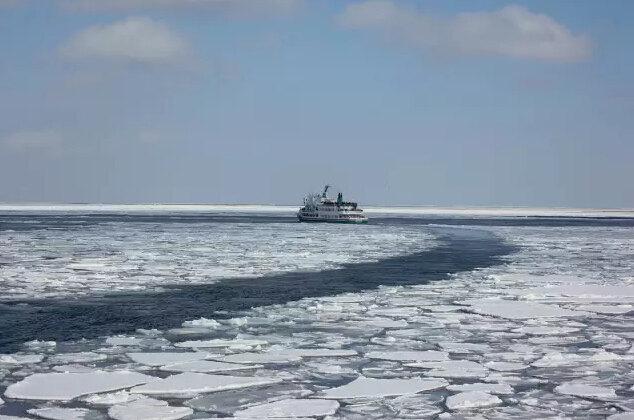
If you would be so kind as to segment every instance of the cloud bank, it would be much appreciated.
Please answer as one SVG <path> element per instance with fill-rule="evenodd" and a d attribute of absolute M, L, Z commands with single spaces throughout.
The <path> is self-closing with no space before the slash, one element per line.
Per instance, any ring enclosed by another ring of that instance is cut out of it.
<path fill-rule="evenodd" d="M 153 10 L 158 9 L 191 11 L 244 16 L 282 16 L 291 14 L 302 4 L 304 0 L 61 0 L 61 4 L 66 8 L 71 10 L 88 12 L 105 11 L 117 11 L 124 12 L 134 10 Z"/>
<path fill-rule="evenodd" d="M 450 54 L 480 56 L 498 56 L 559 62 L 572 62 L 584 60 L 590 56 L 592 51 L 591 42 L 585 36 L 573 34 L 570 30 L 547 15 L 534 13 L 521 6 L 511 5 L 496 11 L 462 13 L 450 18 L 440 18 L 422 13 L 416 10 L 404 7 L 388 0 L 372 0 L 349 5 L 337 18 L 338 23 L 345 28 L 374 31 L 418 49 L 443 54 Z"/>
<path fill-rule="evenodd" d="M 92 58 L 129 61 L 151 64 L 160 63 L 172 63 L 180 61 L 189 54 L 189 46 L 182 38 L 173 32 L 165 25 L 147 18 L 139 17 L 131 17 L 108 25 L 98 25 L 90 27 L 72 37 L 60 50 L 63 56 L 73 59 L 88 59 Z"/>
<path fill-rule="evenodd" d="M 39 152 L 46 153 L 57 152 L 61 146 L 62 142 L 62 137 L 56 130 L 25 130 L 14 132 L 5 137 L 2 142 L 4 146 L 11 150 L 19 152 Z"/>

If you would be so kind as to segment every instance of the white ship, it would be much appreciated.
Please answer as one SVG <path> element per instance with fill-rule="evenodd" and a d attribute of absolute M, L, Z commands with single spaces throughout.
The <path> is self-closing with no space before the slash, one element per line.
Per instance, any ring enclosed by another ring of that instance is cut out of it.
<path fill-rule="evenodd" d="M 330 186 L 326 184 L 322 194 L 310 194 L 305 197 L 304 202 L 304 206 L 298 211 L 297 215 L 299 222 L 317 222 L 340 223 L 367 223 L 368 219 L 363 212 L 363 210 L 358 207 L 356 202 L 345 202 L 340 192 L 336 200 L 331 199 L 326 195 Z"/>

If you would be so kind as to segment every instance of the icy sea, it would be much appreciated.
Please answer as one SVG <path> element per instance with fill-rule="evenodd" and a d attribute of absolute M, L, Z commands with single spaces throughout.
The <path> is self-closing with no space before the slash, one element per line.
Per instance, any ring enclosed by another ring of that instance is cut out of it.
<path fill-rule="evenodd" d="M 544 418 L 634 419 L 634 218 L 483 215 L 373 214 L 369 225 L 298 224 L 288 209 L 231 211 L 226 209 L 137 210 L 115 209 L 97 211 L 80 207 L 66 210 L 0 209 L 0 419 L 196 419 L 226 417 L 245 418 L 393 419 Z"/>

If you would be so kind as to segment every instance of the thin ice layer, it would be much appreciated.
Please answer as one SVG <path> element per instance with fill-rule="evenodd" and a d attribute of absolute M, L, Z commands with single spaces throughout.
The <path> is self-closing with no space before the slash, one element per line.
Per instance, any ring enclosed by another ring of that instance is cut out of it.
<path fill-rule="evenodd" d="M 118 390 L 128 388 L 154 380 L 151 376 L 129 371 L 119 371 L 113 372 L 95 371 L 87 373 L 37 373 L 29 376 L 17 383 L 10 385 L 6 390 L 4 395 L 9 398 L 35 400 L 54 400 L 67 401 L 84 395 Z"/>

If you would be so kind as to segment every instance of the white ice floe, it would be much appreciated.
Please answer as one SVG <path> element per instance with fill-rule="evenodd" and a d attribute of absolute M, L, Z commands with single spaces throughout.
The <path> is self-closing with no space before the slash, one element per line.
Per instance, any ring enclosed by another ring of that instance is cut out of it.
<path fill-rule="evenodd" d="M 221 325 L 219 322 L 212 319 L 209 319 L 202 317 L 201 318 L 193 320 L 183 322 L 182 325 L 184 327 L 200 327 L 208 329 L 215 329 L 220 327 Z"/>
<path fill-rule="evenodd" d="M 438 342 L 439 346 L 444 350 L 451 353 L 483 353 L 488 352 L 492 349 L 488 344 L 482 343 L 455 342 Z"/>
<path fill-rule="evenodd" d="M 328 399 L 341 399 L 374 398 L 410 394 L 442 388 L 448 385 L 447 381 L 443 379 L 415 378 L 403 379 L 376 379 L 361 376 L 346 385 L 322 391 L 321 397 Z"/>
<path fill-rule="evenodd" d="M 203 373 L 222 372 L 239 370 L 252 369 L 262 367 L 261 365 L 248 365 L 232 363 L 228 363 L 209 360 L 195 360 L 186 362 L 163 365 L 159 369 L 163 371 L 176 372 L 199 372 Z"/>
<path fill-rule="evenodd" d="M 0 354 L 0 364 L 17 365 L 29 364 L 33 364 L 41 362 L 44 358 L 44 356 L 39 354 Z"/>
<path fill-rule="evenodd" d="M 618 314 L 625 314 L 634 311 L 634 305 L 614 305 L 596 304 L 593 305 L 581 305 L 576 307 L 576 309 L 584 311 L 610 315 L 611 314 L 617 315 Z"/>
<path fill-rule="evenodd" d="M 484 366 L 492 370 L 500 372 L 505 372 L 520 371 L 528 368 L 528 365 L 521 363 L 516 362 L 494 361 L 486 362 Z"/>
<path fill-rule="evenodd" d="M 514 329 L 511 331 L 523 334 L 541 336 L 560 335 L 564 335 L 577 332 L 581 329 L 577 328 L 561 327 L 547 326 L 525 326 L 518 328 Z"/>
<path fill-rule="evenodd" d="M 127 356 L 135 362 L 138 363 L 150 366 L 158 366 L 203 360 L 209 356 L 209 354 L 204 352 L 140 352 L 138 353 L 127 353 Z"/>
<path fill-rule="evenodd" d="M 114 405 L 127 403 L 144 397 L 138 394 L 131 394 L 129 391 L 123 390 L 121 391 L 104 393 L 94 394 L 88 395 L 80 399 L 90 405 L 97 406 L 110 406 Z"/>
<path fill-rule="evenodd" d="M 603 300 L 613 300 L 618 301 L 624 298 L 634 298 L 634 285 L 596 284 L 588 284 L 577 281 L 570 284 L 532 288 L 514 291 L 518 294 L 524 297 L 542 299 L 548 297 L 571 297 L 580 299 Z"/>
<path fill-rule="evenodd" d="M 256 419 L 275 418 L 319 417 L 331 415 L 335 413 L 339 407 L 339 402 L 326 399 L 286 399 L 254 406 L 241 410 L 234 413 L 234 417 L 243 417 Z"/>
<path fill-rule="evenodd" d="M 139 345 L 144 341 L 141 339 L 136 337 L 122 336 L 114 336 L 106 338 L 106 344 L 113 346 L 134 346 Z"/>
<path fill-rule="evenodd" d="M 225 375 L 214 375 L 202 373 L 187 372 L 167 377 L 163 379 L 156 378 L 144 385 L 132 388 L 131 392 L 149 395 L 156 395 L 179 398 L 185 398 L 192 397 L 198 394 L 256 386 L 277 383 L 283 381 L 280 378 L 270 377 L 231 376 Z"/>
<path fill-rule="evenodd" d="M 458 392 L 480 391 L 485 392 L 490 394 L 507 395 L 513 394 L 514 392 L 513 388 L 510 385 L 501 383 L 468 383 L 470 384 L 455 385 L 451 385 L 446 387 L 449 391 Z"/>
<path fill-rule="evenodd" d="M 48 360 L 49 362 L 62 364 L 67 363 L 89 363 L 106 360 L 108 355 L 92 352 L 78 352 L 76 353 L 60 353 L 50 356 Z"/>
<path fill-rule="evenodd" d="M 484 366 L 476 362 L 468 360 L 447 360 L 449 361 L 429 362 L 422 362 L 407 364 L 408 367 L 416 367 L 432 369 L 423 373 L 426 375 L 432 377 L 447 378 L 485 378 L 489 371 Z"/>
<path fill-rule="evenodd" d="M 471 409 L 495 406 L 503 403 L 502 400 L 496 396 L 490 394 L 482 391 L 468 391 L 447 397 L 445 404 L 449 410 L 467 410 Z"/>
<path fill-rule="evenodd" d="M 266 352 L 264 353 L 241 353 L 224 356 L 212 357 L 219 361 L 230 363 L 255 364 L 280 364 L 293 363 L 301 361 L 301 356 L 290 354 L 287 355 Z"/>
<path fill-rule="evenodd" d="M 570 395 L 585 398 L 606 401 L 615 400 L 617 396 L 614 389 L 600 386 L 592 385 L 586 383 L 576 382 L 566 382 L 556 387 L 555 392 L 566 395 Z"/>
<path fill-rule="evenodd" d="M 88 373 L 37 373 L 29 376 L 22 380 L 7 387 L 4 395 L 9 398 L 35 400 L 54 400 L 67 401 L 84 395 L 118 390 L 128 388 L 151 381 L 153 377 L 134 372 L 124 371 L 107 372 L 103 371 L 95 371 Z"/>
<path fill-rule="evenodd" d="M 550 352 L 546 354 L 541 358 L 533 362 L 531 365 L 535 367 L 548 367 L 567 366 L 581 364 L 609 363 L 621 360 L 623 358 L 618 354 L 600 350 L 593 353 L 586 353 L 582 354 L 572 353 Z"/>
<path fill-rule="evenodd" d="M 210 340 L 193 340 L 175 343 L 175 347 L 188 348 L 219 348 L 223 347 L 246 346 L 252 347 L 266 345 L 269 343 L 265 340 L 253 339 L 212 339 Z"/>
<path fill-rule="evenodd" d="M 430 350 L 426 351 L 375 351 L 366 353 L 365 356 L 370 359 L 374 359 L 398 361 L 414 361 L 418 362 L 423 361 L 437 361 L 448 360 L 449 356 L 447 352 Z"/>
<path fill-rule="evenodd" d="M 108 416 L 116 420 L 177 420 L 190 415 L 195 411 L 188 407 L 178 407 L 170 406 L 167 402 L 146 397 L 142 398 L 122 404 L 118 404 L 111 407 L 108 411 Z"/>
<path fill-rule="evenodd" d="M 465 302 L 469 305 L 469 310 L 478 314 L 514 320 L 542 318 L 552 318 L 581 316 L 585 315 L 585 313 L 562 308 L 554 304 L 544 304 L 526 301 L 517 301 L 498 299 L 484 299 Z"/>
<path fill-rule="evenodd" d="M 82 420 L 86 419 L 91 412 L 90 410 L 83 408 L 48 407 L 43 408 L 26 410 L 29 414 L 46 419 L 55 420 Z"/>

